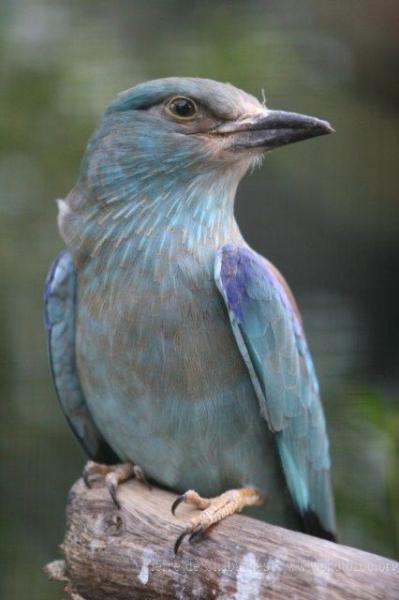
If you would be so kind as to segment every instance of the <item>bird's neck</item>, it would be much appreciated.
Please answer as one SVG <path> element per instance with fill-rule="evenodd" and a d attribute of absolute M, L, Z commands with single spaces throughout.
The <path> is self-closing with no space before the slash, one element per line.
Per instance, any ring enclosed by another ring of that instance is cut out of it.
<path fill-rule="evenodd" d="M 82 202 L 82 189 L 75 191 L 75 198 L 67 199 L 65 207 L 61 209 L 59 222 L 61 231 L 68 246 L 80 260 L 98 257 L 112 268 L 125 267 L 130 264 L 140 265 L 143 270 L 150 271 L 160 262 L 173 261 L 174 255 L 182 253 L 204 261 L 212 260 L 216 250 L 225 243 L 242 239 L 234 215 L 234 200 L 238 181 L 237 177 L 216 177 L 212 179 L 197 179 L 185 185 L 172 187 L 165 191 L 161 187 L 130 197 L 121 190 L 115 195 L 100 202 L 89 194 Z"/>

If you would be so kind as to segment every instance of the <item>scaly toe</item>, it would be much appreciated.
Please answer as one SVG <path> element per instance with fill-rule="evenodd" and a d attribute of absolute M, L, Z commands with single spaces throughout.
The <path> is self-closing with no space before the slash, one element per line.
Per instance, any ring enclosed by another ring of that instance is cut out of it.
<path fill-rule="evenodd" d="M 91 479 L 97 476 L 104 476 L 105 480 L 105 484 L 108 490 L 112 500 L 117 509 L 122 508 L 117 497 L 117 490 L 119 485 L 129 479 L 134 477 L 145 484 L 150 490 L 151 488 L 140 466 L 128 462 L 114 465 L 107 465 L 88 461 L 83 470 L 82 476 L 85 484 L 88 488 L 92 487 Z"/>
<path fill-rule="evenodd" d="M 201 510 L 203 510 L 207 508 L 211 505 L 212 501 L 211 499 L 200 496 L 195 490 L 190 489 L 183 494 L 177 497 L 173 503 L 171 507 L 172 514 L 174 515 L 177 508 L 180 504 L 184 502 L 189 504 Z"/>
<path fill-rule="evenodd" d="M 189 543 L 201 538 L 204 532 L 214 525 L 230 515 L 237 513 L 247 506 L 252 506 L 261 504 L 264 499 L 258 490 L 254 488 L 248 487 L 246 488 L 232 489 L 225 492 L 219 496 L 212 498 L 205 498 L 201 496 L 193 490 L 189 490 L 184 494 L 177 497 L 173 503 L 171 508 L 173 515 L 176 509 L 182 502 L 186 502 L 195 506 L 204 511 L 191 519 L 190 523 L 177 538 L 174 545 L 174 551 L 176 555 L 185 537 L 189 535 Z"/>

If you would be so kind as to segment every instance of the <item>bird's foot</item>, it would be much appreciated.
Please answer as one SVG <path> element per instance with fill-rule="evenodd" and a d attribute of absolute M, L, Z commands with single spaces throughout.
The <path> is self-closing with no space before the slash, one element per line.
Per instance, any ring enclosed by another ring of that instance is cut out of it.
<path fill-rule="evenodd" d="M 173 515 L 178 506 L 183 502 L 190 504 L 204 511 L 190 519 L 188 525 L 178 537 L 174 546 L 174 551 L 176 555 L 185 536 L 189 536 L 189 542 L 199 538 L 208 528 L 230 515 L 241 511 L 244 507 L 263 504 L 264 498 L 259 491 L 254 488 L 248 488 L 233 489 L 225 492 L 219 496 L 212 498 L 205 498 L 201 496 L 193 490 L 189 490 L 175 500 L 171 508 Z"/>
<path fill-rule="evenodd" d="M 82 476 L 85 484 L 89 489 L 91 486 L 91 481 L 99 475 L 105 477 L 105 484 L 116 507 L 120 510 L 120 504 L 117 495 L 117 489 L 120 484 L 132 478 L 136 478 L 137 480 L 142 481 L 150 490 L 150 486 L 146 479 L 143 471 L 140 466 L 129 462 L 113 465 L 100 464 L 89 460 L 84 467 Z"/>

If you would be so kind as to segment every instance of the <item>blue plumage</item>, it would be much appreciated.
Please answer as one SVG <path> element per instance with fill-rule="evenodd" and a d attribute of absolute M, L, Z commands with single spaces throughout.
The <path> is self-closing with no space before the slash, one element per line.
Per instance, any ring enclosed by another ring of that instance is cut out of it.
<path fill-rule="evenodd" d="M 230 320 L 239 349 L 248 369 L 259 403 L 261 415 L 267 420 L 270 430 L 274 433 L 288 487 L 296 506 L 305 519 L 309 510 L 317 514 L 325 530 L 331 532 L 336 529 L 329 474 L 330 464 L 328 441 L 319 395 L 319 387 L 296 307 L 291 304 L 283 281 L 276 276 L 275 270 L 268 265 L 267 261 L 249 249 L 228 244 L 218 252 L 215 273 L 216 281 L 228 308 Z"/>
<path fill-rule="evenodd" d="M 202 494 L 214 496 L 232 487 L 253 486 L 269 495 L 263 516 L 273 522 L 299 528 L 298 513 L 309 531 L 330 537 L 335 529 L 329 474 L 328 442 L 315 373 L 294 301 L 281 276 L 274 267 L 247 247 L 234 218 L 234 198 L 238 183 L 248 169 L 259 162 L 265 150 L 332 130 L 325 122 L 295 114 L 270 111 L 251 96 L 227 84 L 204 80 L 172 78 L 147 82 L 123 93 L 111 104 L 88 145 L 77 185 L 60 205 L 59 226 L 68 249 L 51 270 L 45 295 L 50 354 L 55 385 L 66 416 L 89 456 L 101 460 L 116 458 L 140 464 L 148 477 L 181 493 L 192 487 Z"/>
<path fill-rule="evenodd" d="M 72 258 L 69 252 L 63 250 L 57 257 L 51 267 L 46 281 L 44 297 L 45 311 L 45 323 L 48 336 L 48 343 L 51 371 L 62 409 L 72 429 L 87 455 L 94 460 L 101 461 L 116 461 L 117 457 L 105 441 L 96 426 L 88 410 L 76 368 L 75 355 L 75 313 L 76 279 L 73 267 Z"/>

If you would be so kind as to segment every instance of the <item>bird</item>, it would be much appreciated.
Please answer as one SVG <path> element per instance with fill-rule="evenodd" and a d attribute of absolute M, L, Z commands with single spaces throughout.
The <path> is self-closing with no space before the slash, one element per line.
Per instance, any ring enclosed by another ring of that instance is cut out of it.
<path fill-rule="evenodd" d="M 174 545 L 176 554 L 186 536 L 191 541 L 203 537 L 208 528 L 229 515 L 249 507 L 249 514 L 269 522 L 335 541 L 336 523 L 330 472 L 329 442 L 317 378 L 295 298 L 277 268 L 247 244 L 234 217 L 235 190 L 245 174 L 261 164 L 267 153 L 281 146 L 334 132 L 329 122 L 297 113 L 270 109 L 254 96 L 228 83 L 189 77 L 170 77 L 144 82 L 120 93 L 105 111 L 85 150 L 76 184 L 66 197 L 58 202 L 58 227 L 66 247 L 56 258 L 47 276 L 44 295 L 45 318 L 52 375 L 63 413 L 89 459 L 83 473 L 87 486 L 101 474 L 118 508 L 117 487 L 131 477 L 163 486 L 178 494 L 172 508 L 173 514 L 182 501 L 198 509 L 182 530 Z"/>

